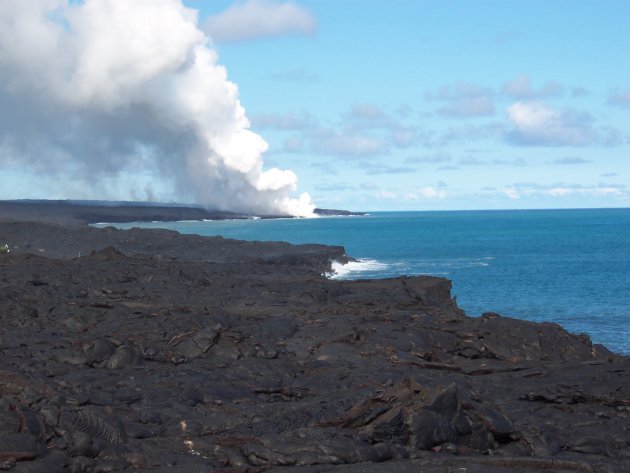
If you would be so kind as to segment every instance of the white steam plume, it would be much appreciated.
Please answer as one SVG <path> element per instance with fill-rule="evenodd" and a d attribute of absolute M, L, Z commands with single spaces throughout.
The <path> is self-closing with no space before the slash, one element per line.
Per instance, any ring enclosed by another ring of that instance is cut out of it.
<path fill-rule="evenodd" d="M 87 0 L 80 2 L 65 0 L 0 0 L 0 163 L 17 163 L 27 170 L 50 176 L 72 176 L 72 188 L 93 189 L 82 197 L 100 198 L 106 182 L 128 182 L 128 175 L 150 176 L 162 184 L 169 183 L 178 199 L 195 202 L 218 209 L 267 214 L 311 216 L 314 208 L 307 193 L 293 199 L 297 178 L 292 171 L 275 169 L 263 170 L 262 154 L 267 150 L 267 143 L 250 129 L 250 124 L 239 101 L 237 86 L 227 79 L 226 69 L 217 63 L 218 58 L 208 39 L 198 27 L 196 12 L 185 7 L 180 0 Z M 136 188 L 115 197 L 137 195 Z"/>

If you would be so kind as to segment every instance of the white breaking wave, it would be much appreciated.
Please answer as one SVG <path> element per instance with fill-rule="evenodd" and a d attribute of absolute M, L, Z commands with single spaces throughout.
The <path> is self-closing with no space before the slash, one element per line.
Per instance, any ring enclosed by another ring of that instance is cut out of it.
<path fill-rule="evenodd" d="M 362 259 L 364 260 L 351 261 L 345 264 L 335 261 L 332 262 L 332 270 L 330 273 L 326 273 L 326 277 L 330 279 L 344 279 L 353 278 L 364 273 L 380 272 L 387 271 L 388 265 L 373 259 Z"/>
<path fill-rule="evenodd" d="M 381 278 L 386 277 L 395 277 L 404 275 L 411 276 L 416 276 L 430 274 L 436 276 L 448 277 L 452 271 L 470 268 L 490 266 L 495 257 L 487 257 L 482 259 L 466 258 L 461 258 L 442 260 L 415 260 L 385 263 L 375 259 L 362 259 L 345 264 L 335 261 L 332 262 L 332 271 L 324 275 L 330 279 L 356 279 L 364 277 L 370 278 L 375 277 Z"/>

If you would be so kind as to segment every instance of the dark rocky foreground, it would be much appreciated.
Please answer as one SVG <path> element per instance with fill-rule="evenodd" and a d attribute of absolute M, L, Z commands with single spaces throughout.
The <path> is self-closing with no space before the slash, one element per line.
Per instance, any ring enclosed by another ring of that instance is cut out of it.
<path fill-rule="evenodd" d="M 8 243 L 12 252 L 0 255 L 0 469 L 16 472 L 102 472 L 125 471 L 198 473 L 205 472 L 334 473 L 377 472 L 630 472 L 630 359 L 616 355 L 555 325 L 523 322 L 490 314 L 470 319 L 454 304 L 448 280 L 430 277 L 367 281 L 330 281 L 322 276 L 331 259 L 344 259 L 344 248 L 254 243 L 180 235 L 169 231 L 97 229 L 17 222 L 0 222 L 0 244 Z"/>

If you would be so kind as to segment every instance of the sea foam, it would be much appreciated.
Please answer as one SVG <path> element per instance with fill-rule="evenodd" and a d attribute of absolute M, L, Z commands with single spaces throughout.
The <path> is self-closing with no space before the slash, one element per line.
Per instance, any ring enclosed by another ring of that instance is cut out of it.
<path fill-rule="evenodd" d="M 370 272 L 381 272 L 387 269 L 388 265 L 377 260 L 371 259 L 360 259 L 362 260 L 351 261 L 345 264 L 333 260 L 331 267 L 332 271 L 325 275 L 330 279 L 353 279 L 358 277 L 362 274 Z"/>

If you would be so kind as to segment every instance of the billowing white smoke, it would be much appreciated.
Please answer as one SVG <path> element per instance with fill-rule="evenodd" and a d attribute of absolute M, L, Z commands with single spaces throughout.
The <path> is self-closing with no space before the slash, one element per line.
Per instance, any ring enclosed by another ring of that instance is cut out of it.
<path fill-rule="evenodd" d="M 179 0 L 0 0 L 0 163 L 18 162 L 24 169 L 42 174 L 71 176 L 75 189 L 77 182 L 97 193 L 103 190 L 105 182 L 124 181 L 130 175 L 153 178 L 162 185 L 169 184 L 178 199 L 220 209 L 265 214 L 312 215 L 313 207 L 307 194 L 292 198 L 298 180 L 292 171 L 275 169 L 263 170 L 262 154 L 267 150 L 267 143 L 250 129 L 250 124 L 239 101 L 237 86 L 228 81 L 225 68 L 217 64 L 218 57 L 209 40 L 198 27 L 196 12 L 185 7 Z M 124 198 L 138 193 L 131 190 L 116 197 Z"/>

